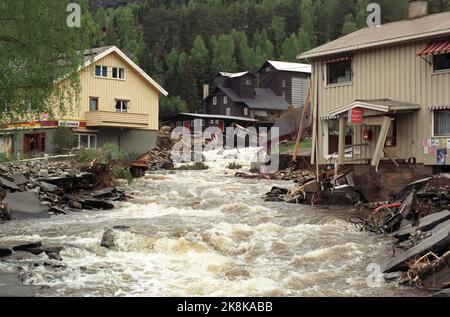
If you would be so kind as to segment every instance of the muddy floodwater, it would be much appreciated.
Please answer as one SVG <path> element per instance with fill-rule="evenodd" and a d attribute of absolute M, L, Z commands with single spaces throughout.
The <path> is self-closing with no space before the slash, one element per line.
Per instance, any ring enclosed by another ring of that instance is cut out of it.
<path fill-rule="evenodd" d="M 279 203 L 265 203 L 261 197 L 275 185 L 287 187 L 293 183 L 236 179 L 234 173 L 226 168 L 226 159 L 235 158 L 236 151 L 221 153 L 205 153 L 210 169 L 206 171 L 184 171 L 152 173 L 125 188 L 136 198 L 120 205 L 117 210 L 101 212 L 86 211 L 65 216 L 55 216 L 50 219 L 0 223 L 0 245 L 12 241 L 40 240 L 45 245 L 64 245 L 61 262 L 49 260 L 45 254 L 29 259 L 13 259 L 0 262 L 0 272 L 11 272 L 19 267 L 26 284 L 34 285 L 38 296 L 383 296 L 416 295 L 413 290 L 400 292 L 391 284 L 383 282 L 375 287 L 369 287 L 367 281 L 370 274 L 367 270 L 370 263 L 382 263 L 390 258 L 389 238 L 358 231 L 346 222 L 350 211 L 343 208 L 325 209 Z M 105 230 L 118 225 L 127 225 L 133 230 L 120 233 L 117 250 L 109 250 L 99 246 Z M 249 170 L 245 160 L 238 155 L 243 164 L 243 170 Z"/>

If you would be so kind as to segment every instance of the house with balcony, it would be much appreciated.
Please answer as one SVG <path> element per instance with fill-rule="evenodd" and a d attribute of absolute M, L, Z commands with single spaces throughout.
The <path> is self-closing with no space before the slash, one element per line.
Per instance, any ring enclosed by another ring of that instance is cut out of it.
<path fill-rule="evenodd" d="M 379 26 L 365 28 L 299 55 L 298 59 L 309 61 L 312 65 L 312 95 L 314 124 L 313 131 L 313 151 L 312 161 L 322 165 L 330 164 L 353 165 L 356 179 L 361 183 L 367 182 L 372 193 L 383 191 L 383 186 L 391 184 L 397 186 L 390 191 L 399 190 L 406 183 L 419 177 L 447 169 L 450 164 L 450 12 L 428 15 L 428 1 L 410 0 L 409 5 L 409 19 Z"/>
<path fill-rule="evenodd" d="M 118 144 L 122 152 L 139 154 L 153 149 L 156 144 L 156 132 L 159 126 L 159 97 L 168 95 L 166 91 L 118 48 L 114 46 L 95 48 L 84 52 L 84 64 L 79 72 L 81 89 L 79 103 L 72 106 L 71 112 L 57 118 L 50 118 L 44 114 L 32 122 L 25 122 L 11 126 L 3 126 L 0 132 L 0 152 L 9 152 L 22 153 L 27 156 L 31 156 L 54 152 L 54 143 L 58 128 L 64 127 L 71 129 L 73 136 L 73 147 L 96 148 L 108 143 Z"/>

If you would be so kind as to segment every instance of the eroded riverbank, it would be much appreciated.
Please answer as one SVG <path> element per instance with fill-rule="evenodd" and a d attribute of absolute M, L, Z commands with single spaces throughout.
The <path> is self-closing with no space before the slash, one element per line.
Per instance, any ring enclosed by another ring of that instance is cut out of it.
<path fill-rule="evenodd" d="M 0 245 L 12 239 L 16 241 L 41 240 L 45 244 L 57 244 L 66 247 L 61 253 L 63 261 L 48 266 L 45 254 L 21 261 L 13 260 L 0 262 L 0 271 L 19 266 L 26 284 L 35 285 L 36 296 L 377 296 L 418 295 L 413 289 L 400 291 L 384 281 L 376 287 L 369 287 L 367 283 L 370 273 L 366 270 L 370 263 L 383 263 L 391 256 L 388 252 L 391 239 L 358 231 L 346 221 L 350 211 L 312 208 L 305 206 L 263 202 L 261 198 L 272 186 L 287 184 L 282 182 L 235 179 L 234 172 L 228 170 L 222 156 L 207 156 L 210 170 L 154 173 L 136 181 L 127 191 L 133 193 L 135 200 L 120 203 L 120 208 L 110 211 L 79 213 L 39 220 L 3 223 L 0 228 Z M 119 237 L 117 250 L 101 248 L 100 243 L 105 230 L 118 225 L 126 225 L 132 228 L 132 232 L 125 232 Z"/>

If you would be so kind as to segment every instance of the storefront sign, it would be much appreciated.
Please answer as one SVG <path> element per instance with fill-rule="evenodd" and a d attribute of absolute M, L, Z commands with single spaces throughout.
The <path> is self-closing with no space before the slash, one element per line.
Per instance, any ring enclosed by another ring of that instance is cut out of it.
<path fill-rule="evenodd" d="M 351 117 L 351 124 L 362 124 L 363 118 L 363 110 L 360 108 L 353 108 L 349 116 Z"/>
<path fill-rule="evenodd" d="M 80 126 L 80 122 L 78 121 L 59 121 L 59 122 L 58 126 L 61 127 L 75 128 L 79 128 Z"/>

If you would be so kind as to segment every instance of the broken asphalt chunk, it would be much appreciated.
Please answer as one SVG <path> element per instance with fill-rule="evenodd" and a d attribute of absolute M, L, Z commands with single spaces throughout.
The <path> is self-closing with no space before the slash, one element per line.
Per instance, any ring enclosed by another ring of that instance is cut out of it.
<path fill-rule="evenodd" d="M 391 273 L 389 272 L 408 270 L 407 262 L 413 259 L 424 255 L 429 252 L 439 254 L 449 249 L 450 243 L 450 223 L 446 227 L 437 232 L 432 236 L 422 241 L 422 242 L 408 250 L 395 257 L 385 264 L 383 269 L 383 273 Z"/>
<path fill-rule="evenodd" d="M 30 192 L 17 192 L 13 193 L 8 193 L 2 203 L 6 205 L 6 209 L 11 219 L 15 219 L 22 220 L 20 219 L 41 218 L 49 218 L 49 212 L 42 207 L 39 199 L 34 193 Z"/>

